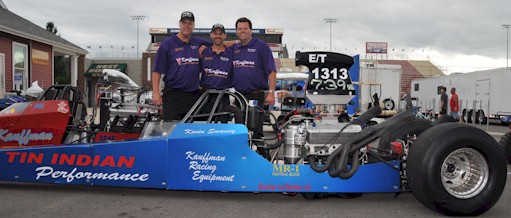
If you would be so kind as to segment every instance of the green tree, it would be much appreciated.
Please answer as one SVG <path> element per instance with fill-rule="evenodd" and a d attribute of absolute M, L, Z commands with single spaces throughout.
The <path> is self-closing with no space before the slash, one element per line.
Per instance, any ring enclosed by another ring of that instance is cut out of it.
<path fill-rule="evenodd" d="M 57 28 L 52 21 L 48 21 L 50 22 L 47 22 L 46 26 L 46 30 L 52 32 L 53 34 L 57 34 L 58 31 Z"/>
<path fill-rule="evenodd" d="M 55 56 L 54 59 L 54 65 L 55 69 L 54 70 L 55 74 L 54 76 L 54 80 L 56 84 L 69 84 L 71 83 L 70 62 L 69 57 L 61 56 Z M 48 21 L 46 25 L 46 30 L 50 32 L 59 36 L 57 27 L 56 27 L 52 21 Z"/>

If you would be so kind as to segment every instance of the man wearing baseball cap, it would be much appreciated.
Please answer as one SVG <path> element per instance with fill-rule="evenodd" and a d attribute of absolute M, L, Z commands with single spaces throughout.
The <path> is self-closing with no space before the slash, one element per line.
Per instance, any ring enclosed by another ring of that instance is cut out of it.
<path fill-rule="evenodd" d="M 202 73 L 201 84 L 202 91 L 211 90 L 224 90 L 232 87 L 233 52 L 232 48 L 224 46 L 224 41 L 227 37 L 224 26 L 221 24 L 216 24 L 211 27 L 210 37 L 213 43 L 211 47 L 206 48 L 202 53 L 201 66 Z M 205 107 L 203 112 L 206 113 L 210 112 L 218 95 L 214 93 Z M 227 95 L 224 95 L 218 107 L 217 113 L 225 107 L 229 105 L 229 99 Z"/>
<path fill-rule="evenodd" d="M 213 43 L 211 47 L 206 48 L 203 52 L 201 85 L 203 88 L 221 90 L 233 87 L 232 86 L 232 68 L 233 52 L 232 48 L 228 48 L 224 45 L 224 41 L 227 37 L 224 26 L 221 24 L 214 24 L 211 30 L 210 36 Z"/>
<path fill-rule="evenodd" d="M 211 46 L 212 43 L 191 35 L 194 29 L 195 19 L 192 12 L 186 11 L 181 14 L 179 25 L 179 33 L 164 40 L 161 44 L 155 58 L 154 69 L 152 75 L 153 99 L 153 104 L 158 105 L 162 105 L 164 121 L 180 120 L 183 118 L 199 97 L 199 76 L 201 70 L 199 64 L 199 47 L 203 45 Z M 160 80 L 162 74 L 165 85 L 162 98 L 160 92 Z"/>

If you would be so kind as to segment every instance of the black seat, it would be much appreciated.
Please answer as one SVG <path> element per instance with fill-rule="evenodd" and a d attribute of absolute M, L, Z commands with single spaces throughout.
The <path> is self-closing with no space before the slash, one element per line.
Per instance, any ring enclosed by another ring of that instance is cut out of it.
<path fill-rule="evenodd" d="M 55 100 L 55 99 L 57 95 L 57 91 L 54 89 L 48 89 L 43 95 L 41 98 L 41 99 L 46 100 Z"/>

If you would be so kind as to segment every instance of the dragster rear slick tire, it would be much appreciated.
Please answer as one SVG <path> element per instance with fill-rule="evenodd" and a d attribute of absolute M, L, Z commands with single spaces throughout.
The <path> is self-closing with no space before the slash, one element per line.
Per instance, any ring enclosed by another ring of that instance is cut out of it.
<path fill-rule="evenodd" d="M 499 143 L 503 148 L 504 149 L 508 164 L 511 164 L 511 132 L 508 132 L 500 138 Z"/>
<path fill-rule="evenodd" d="M 472 216 L 482 214 L 491 208 L 501 196 L 505 185 L 507 168 L 504 154 L 501 147 L 492 137 L 482 130 L 465 124 L 455 123 L 444 123 L 432 127 L 423 132 L 411 147 L 407 161 L 407 178 L 410 189 L 417 200 L 430 209 L 449 216 Z"/>

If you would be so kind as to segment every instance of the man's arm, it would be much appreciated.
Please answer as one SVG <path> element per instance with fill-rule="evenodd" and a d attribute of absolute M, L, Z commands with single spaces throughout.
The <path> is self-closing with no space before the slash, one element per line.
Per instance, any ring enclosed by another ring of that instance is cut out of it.
<path fill-rule="evenodd" d="M 276 73 L 275 71 L 271 71 L 268 77 L 269 81 L 269 92 L 266 99 L 266 103 L 269 105 L 274 105 L 275 103 L 275 96 L 273 92 L 275 91 L 276 87 Z"/>
<path fill-rule="evenodd" d="M 160 90 L 160 84 L 161 74 L 157 72 L 153 72 L 152 75 L 152 84 L 153 96 L 152 100 L 154 105 L 161 105 L 162 103 L 161 95 Z"/>
<path fill-rule="evenodd" d="M 223 44 L 225 47 L 231 47 L 235 45 L 233 44 L 239 43 L 239 40 L 231 40 L 229 41 L 224 41 Z"/>
<path fill-rule="evenodd" d="M 455 105 L 457 110 L 459 110 L 459 99 L 457 95 L 455 97 Z"/>
<path fill-rule="evenodd" d="M 441 102 L 440 106 L 440 110 L 442 110 L 444 107 L 445 102 L 443 97 L 441 97 L 441 101 L 440 104 Z"/>

